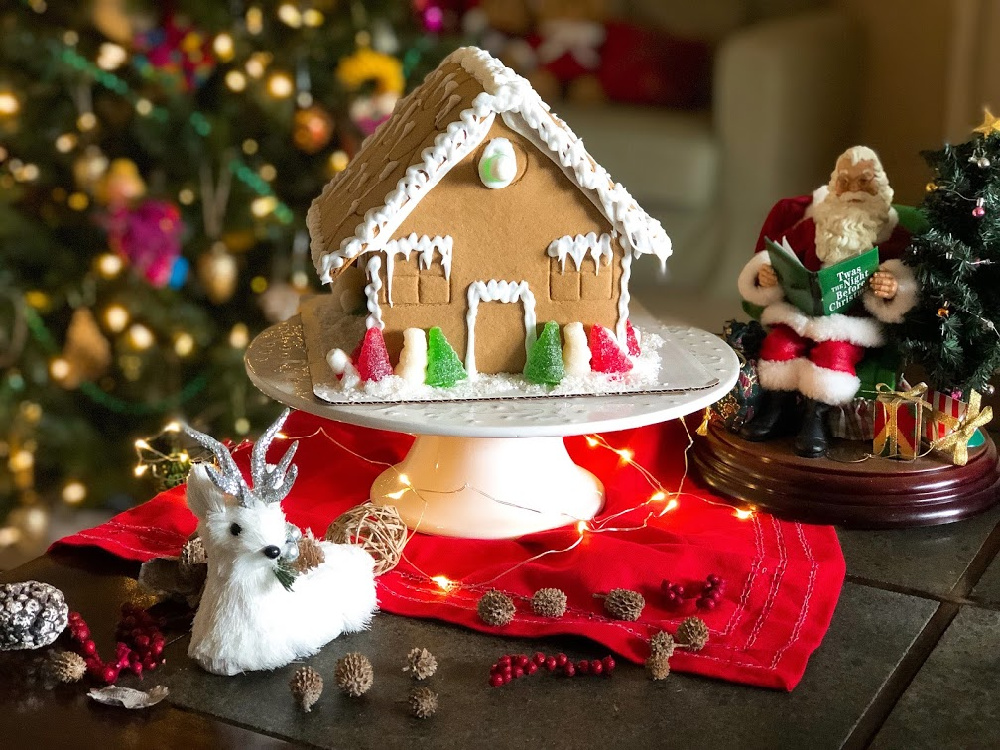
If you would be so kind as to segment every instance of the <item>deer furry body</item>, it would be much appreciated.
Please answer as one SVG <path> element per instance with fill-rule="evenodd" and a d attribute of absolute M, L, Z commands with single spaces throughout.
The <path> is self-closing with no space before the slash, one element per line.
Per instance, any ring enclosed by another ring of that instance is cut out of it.
<path fill-rule="evenodd" d="M 201 464 L 194 466 L 188 479 L 187 502 L 199 521 L 197 530 L 206 550 L 208 569 L 206 584 L 193 625 L 188 655 L 209 672 L 228 676 L 246 671 L 275 669 L 312 654 L 338 635 L 367 628 L 377 607 L 372 557 L 358 546 L 320 543 L 325 559 L 319 566 L 297 576 L 287 590 L 275 573 L 280 564 L 296 559 L 299 531 L 287 523 L 279 502 L 294 483 L 295 467 L 290 465 L 294 445 L 278 465 L 267 464 L 263 455 L 287 415 L 287 411 L 255 445 L 252 466 L 254 489 L 248 488 L 226 447 L 188 428 L 188 432 L 215 451 L 221 468 Z"/>

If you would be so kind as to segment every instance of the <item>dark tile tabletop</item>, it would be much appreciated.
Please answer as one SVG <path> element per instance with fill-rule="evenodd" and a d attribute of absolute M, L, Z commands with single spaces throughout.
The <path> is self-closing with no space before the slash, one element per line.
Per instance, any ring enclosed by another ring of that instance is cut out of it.
<path fill-rule="evenodd" d="M 497 690 L 486 686 L 488 667 L 501 653 L 563 650 L 575 658 L 604 655 L 584 640 L 557 639 L 534 641 L 493 637 L 433 622 L 379 614 L 371 631 L 335 640 L 309 662 L 326 676 L 342 653 L 359 650 L 372 658 L 377 681 L 369 694 L 358 701 L 342 697 L 330 683 L 311 714 L 295 709 L 287 685 L 296 664 L 274 672 L 223 678 L 204 673 L 185 658 L 186 636 L 169 645 L 167 665 L 146 682 L 170 687 L 168 701 L 148 712 L 129 712 L 91 705 L 79 688 L 28 691 L 0 675 L 0 747 L 273 747 L 285 741 L 306 746 L 372 748 L 415 747 L 467 748 L 490 747 L 586 748 L 590 747 L 797 748 L 959 748 L 1000 747 L 1000 560 L 994 560 L 1000 545 L 1000 511 L 938 528 L 883 532 L 841 531 L 849 575 L 827 637 L 812 658 L 801 684 L 791 693 L 752 688 L 679 674 L 659 683 L 650 682 L 641 668 L 623 663 L 612 680 L 523 680 Z M 95 551 L 48 555 L 0 576 L 0 582 L 36 578 L 63 588 L 77 602 L 103 650 L 110 648 L 119 603 L 143 598 L 134 580 L 136 568 Z M 436 653 L 441 667 L 428 684 L 441 695 L 438 715 L 424 722 L 409 717 L 404 700 L 413 682 L 401 670 L 405 653 L 416 645 Z"/>

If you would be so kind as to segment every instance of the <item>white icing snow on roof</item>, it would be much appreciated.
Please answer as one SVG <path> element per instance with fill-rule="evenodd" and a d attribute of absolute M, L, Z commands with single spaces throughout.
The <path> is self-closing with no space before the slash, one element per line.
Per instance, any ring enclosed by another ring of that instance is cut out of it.
<path fill-rule="evenodd" d="M 420 200 L 457 164 L 484 140 L 496 116 L 500 115 L 507 126 L 529 139 L 544 153 L 548 154 L 606 217 L 625 246 L 636 256 L 652 254 L 664 262 L 671 252 L 671 242 L 660 223 L 643 211 L 624 187 L 613 181 L 608 173 L 586 151 L 582 141 L 561 121 L 556 118 L 526 80 L 481 49 L 465 46 L 447 57 L 442 64 L 457 63 L 482 86 L 483 90 L 436 138 L 433 145 L 422 152 L 420 161 L 410 167 L 386 197 L 384 205 L 368 211 L 352 236 L 345 237 L 338 248 L 328 251 L 320 232 L 319 205 L 330 189 L 341 179 L 350 179 L 351 167 L 335 177 L 310 208 L 307 222 L 311 230 L 317 269 L 324 284 L 331 281 L 333 272 L 350 263 L 361 253 L 381 250 Z M 457 99 L 450 95 L 443 103 L 441 114 L 450 115 Z M 408 102 L 402 99 L 392 118 L 401 117 Z M 383 127 L 393 127 L 391 118 Z"/>

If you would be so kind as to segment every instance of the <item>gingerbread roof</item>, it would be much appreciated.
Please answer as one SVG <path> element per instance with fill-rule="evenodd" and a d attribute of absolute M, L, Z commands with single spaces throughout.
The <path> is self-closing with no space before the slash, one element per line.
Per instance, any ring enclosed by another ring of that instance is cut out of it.
<path fill-rule="evenodd" d="M 410 94 L 398 102 L 392 116 L 365 141 L 350 165 L 331 180 L 310 207 L 307 218 L 314 264 L 324 284 L 361 254 L 381 250 L 421 199 L 459 162 L 478 147 L 486 137 L 497 114 L 507 126 L 521 134 L 563 168 L 568 178 L 590 199 L 611 224 L 624 246 L 636 256 L 652 253 L 665 262 L 671 251 L 671 242 L 660 223 L 643 211 L 624 187 L 618 183 L 587 153 L 581 140 L 553 114 L 526 80 L 481 49 L 466 46 L 453 52 Z"/>

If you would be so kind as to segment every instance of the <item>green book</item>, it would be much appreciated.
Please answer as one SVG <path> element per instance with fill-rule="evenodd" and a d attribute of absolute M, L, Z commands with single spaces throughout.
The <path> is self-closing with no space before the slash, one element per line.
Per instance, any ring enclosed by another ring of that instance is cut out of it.
<path fill-rule="evenodd" d="M 810 271 L 805 268 L 785 239 L 779 244 L 767 239 L 767 248 L 771 262 L 788 301 L 810 316 L 830 315 L 847 309 L 860 297 L 879 264 L 878 247 L 816 271 Z"/>

